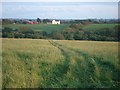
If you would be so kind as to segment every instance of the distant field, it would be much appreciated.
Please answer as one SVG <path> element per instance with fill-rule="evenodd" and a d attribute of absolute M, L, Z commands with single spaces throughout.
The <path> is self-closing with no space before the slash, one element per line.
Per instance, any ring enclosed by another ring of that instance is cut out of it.
<path fill-rule="evenodd" d="M 91 24 L 89 25 L 88 25 L 82 28 L 85 30 L 96 30 L 106 28 L 113 28 L 117 25 L 119 24 Z"/>
<path fill-rule="evenodd" d="M 3 29 L 4 27 L 8 27 L 14 29 L 19 29 L 21 27 L 27 27 L 32 29 L 33 30 L 38 30 L 45 31 L 49 33 L 53 31 L 60 31 L 64 29 L 69 27 L 71 25 L 69 24 L 62 24 L 58 25 L 48 24 L 9 24 L 7 25 L 3 25 Z M 105 28 L 113 28 L 117 25 L 119 24 L 89 24 L 91 25 L 83 26 L 81 27 L 85 30 L 97 30 Z"/>
<path fill-rule="evenodd" d="M 45 31 L 49 33 L 49 32 L 63 30 L 65 28 L 69 27 L 70 24 L 62 24 L 58 25 L 48 24 L 9 24 L 7 25 L 3 25 L 3 27 L 8 27 L 14 29 L 19 29 L 21 27 L 27 27 L 32 29 L 33 30 L 38 30 Z"/>
<path fill-rule="evenodd" d="M 64 40 L 55 40 L 25 39 L 2 39 L 2 45 L 3 51 L 2 49 L 3 63 L 2 67 L 3 71 L 3 88 L 25 88 L 52 87 L 56 88 L 55 87 L 59 88 L 60 87 L 81 88 L 103 88 L 120 87 L 119 76 L 120 70 L 119 66 L 118 51 L 118 42 L 108 42 L 86 41 L 76 41 L 68 40 L 70 41 Z"/>

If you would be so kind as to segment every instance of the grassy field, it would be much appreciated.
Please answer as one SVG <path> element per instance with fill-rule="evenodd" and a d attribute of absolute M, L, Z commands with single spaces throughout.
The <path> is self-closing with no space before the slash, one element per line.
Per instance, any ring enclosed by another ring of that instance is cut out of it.
<path fill-rule="evenodd" d="M 53 31 L 60 31 L 64 29 L 69 27 L 71 25 L 69 24 L 62 24 L 58 25 L 48 24 L 6 24 L 8 25 L 3 25 L 3 29 L 4 27 L 8 27 L 14 29 L 19 29 L 21 27 L 27 27 L 32 29 L 33 30 L 38 30 L 45 31 L 49 33 Z M 85 30 L 96 30 L 106 28 L 113 28 L 118 24 L 91 24 L 89 25 L 80 27 L 83 28 Z"/>
<path fill-rule="evenodd" d="M 120 71 L 118 55 L 118 43 L 116 42 L 108 42 L 86 41 L 82 41 L 52 40 L 40 40 L 34 39 L 36 40 L 28 39 L 2 39 L 2 44 L 3 68 L 3 88 L 28 88 L 49 87 L 61 87 L 82 88 L 101 88 L 120 87 L 119 77 Z"/>
<path fill-rule="evenodd" d="M 21 27 L 27 27 L 32 29 L 33 30 L 38 30 L 45 31 L 49 33 L 53 31 L 57 31 L 62 30 L 65 28 L 69 27 L 70 24 L 62 24 L 58 25 L 48 24 L 6 24 L 8 25 L 3 25 L 3 29 L 4 27 L 8 27 L 14 29 L 19 29 Z"/>
<path fill-rule="evenodd" d="M 82 28 L 85 30 L 97 30 L 105 28 L 111 28 L 111 29 L 115 27 L 115 26 L 119 24 L 91 24 L 89 25 L 88 25 Z"/>

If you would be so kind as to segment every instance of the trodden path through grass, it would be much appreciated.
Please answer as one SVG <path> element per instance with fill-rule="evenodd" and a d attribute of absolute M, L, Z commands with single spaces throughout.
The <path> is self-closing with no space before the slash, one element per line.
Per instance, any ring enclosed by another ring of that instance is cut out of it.
<path fill-rule="evenodd" d="M 51 40 L 52 41 L 49 41 L 51 44 L 59 49 L 60 49 L 60 50 L 65 58 L 64 61 L 65 59 L 64 63 L 65 62 L 63 66 L 64 66 L 64 70 L 67 71 L 65 76 L 66 76 L 64 79 L 64 83 L 66 80 L 66 83 L 63 85 L 66 87 L 77 87 L 84 88 L 88 87 L 86 88 L 93 87 L 118 87 L 120 86 L 119 77 L 120 71 L 118 66 L 116 66 L 110 62 L 108 61 L 103 61 L 105 60 L 101 57 L 95 56 L 97 55 L 92 55 L 92 56 L 88 54 L 88 53 L 84 51 L 76 50 L 66 47 L 68 46 L 63 46 L 63 45 Z M 74 79 L 71 83 L 68 83 L 71 78 L 75 78 Z M 72 75 L 73 76 L 68 76 L 68 73 Z M 60 68 L 62 68 L 61 66 Z M 72 86 L 73 85 L 75 86 Z"/>

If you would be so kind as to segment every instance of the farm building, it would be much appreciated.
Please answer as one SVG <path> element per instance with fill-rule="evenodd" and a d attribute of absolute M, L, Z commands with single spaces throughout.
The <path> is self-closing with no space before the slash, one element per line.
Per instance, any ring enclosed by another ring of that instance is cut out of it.
<path fill-rule="evenodd" d="M 29 21 L 26 23 L 31 24 L 38 24 L 38 22 Z"/>
<path fill-rule="evenodd" d="M 53 19 L 52 24 L 60 24 L 60 20 L 54 20 Z"/>

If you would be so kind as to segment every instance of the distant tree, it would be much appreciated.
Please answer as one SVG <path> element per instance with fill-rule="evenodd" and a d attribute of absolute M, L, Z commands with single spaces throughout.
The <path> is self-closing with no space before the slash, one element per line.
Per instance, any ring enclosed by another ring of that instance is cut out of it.
<path fill-rule="evenodd" d="M 79 29 L 81 26 L 81 24 L 71 24 L 70 27 L 71 28 Z"/>
<path fill-rule="evenodd" d="M 14 33 L 14 38 L 24 38 L 25 35 L 21 33 Z"/>
<path fill-rule="evenodd" d="M 43 23 L 45 23 L 50 22 L 50 19 L 43 19 Z"/>
<path fill-rule="evenodd" d="M 51 37 L 52 39 L 63 40 L 65 39 L 63 34 L 62 34 L 59 32 L 53 32 L 52 34 L 51 32 Z"/>
<path fill-rule="evenodd" d="M 29 21 L 32 21 L 30 18 Z"/>
<path fill-rule="evenodd" d="M 116 25 L 114 28 L 116 35 L 115 33 L 117 41 L 120 41 L 120 25 Z"/>
<path fill-rule="evenodd" d="M 47 35 L 48 34 L 44 31 L 39 31 L 41 30 L 37 31 L 33 31 L 33 35 L 32 38 L 35 39 L 46 39 Z"/>
<path fill-rule="evenodd" d="M 77 31 L 74 35 L 73 39 L 74 38 L 76 40 L 84 40 L 85 39 L 85 35 L 83 31 Z"/>
<path fill-rule="evenodd" d="M 40 39 L 40 35 L 36 33 L 37 34 L 33 34 L 32 38 L 35 39 Z"/>
<path fill-rule="evenodd" d="M 20 27 L 19 32 L 25 34 L 29 34 L 27 33 L 32 34 L 33 32 L 34 31 L 30 28 L 26 27 Z"/>
<path fill-rule="evenodd" d="M 8 27 L 5 27 L 2 31 L 2 33 L 9 33 L 13 31 L 14 30 Z"/>
<path fill-rule="evenodd" d="M 14 33 L 10 33 L 6 36 L 9 38 L 14 38 Z"/>
<path fill-rule="evenodd" d="M 4 27 L 6 28 L 2 29 L 2 37 L 5 38 L 5 37 L 10 38 L 14 38 L 16 33 L 19 31 L 16 29 L 14 30 L 8 27 Z"/>
<path fill-rule="evenodd" d="M 41 23 L 41 19 L 39 18 L 37 18 L 37 22 Z"/>
<path fill-rule="evenodd" d="M 75 34 L 77 29 L 69 28 L 67 28 L 63 30 L 62 33 L 64 36 L 66 40 L 74 40 L 74 34 Z"/>
<path fill-rule="evenodd" d="M 14 21 L 9 19 L 2 19 L 2 24 L 10 24 L 14 23 Z"/>
<path fill-rule="evenodd" d="M 33 36 L 33 34 L 29 33 L 27 33 L 27 35 L 26 33 L 24 37 L 27 38 L 32 38 Z"/>

